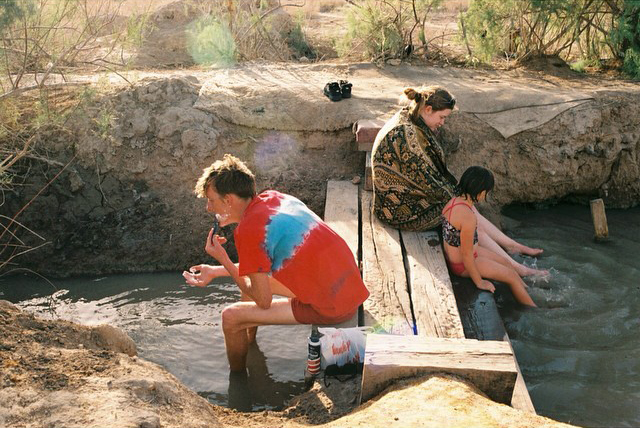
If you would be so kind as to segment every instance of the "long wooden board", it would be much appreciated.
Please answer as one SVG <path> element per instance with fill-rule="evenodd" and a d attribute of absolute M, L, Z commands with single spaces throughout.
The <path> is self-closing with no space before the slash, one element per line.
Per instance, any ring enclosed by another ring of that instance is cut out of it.
<path fill-rule="evenodd" d="M 339 236 L 343 238 L 353 253 L 356 265 L 359 265 L 358 251 L 359 247 L 359 209 L 358 186 L 349 181 L 337 181 L 329 180 L 327 184 L 326 199 L 325 203 L 324 220 Z M 339 324 L 334 324 L 330 326 L 338 328 L 356 327 L 358 324 L 358 314 L 356 313 L 351 319 Z"/>
<path fill-rule="evenodd" d="M 349 247 L 352 251 L 357 262 L 358 259 L 359 234 L 358 191 L 358 186 L 348 181 L 337 181 L 329 180 L 327 184 L 326 200 L 325 204 L 324 221 L 340 236 L 344 239 Z"/>
<path fill-rule="evenodd" d="M 373 191 L 372 164 L 371 151 L 367 151 L 366 153 L 365 162 L 365 171 L 364 190 L 369 191 Z"/>
<path fill-rule="evenodd" d="M 401 234 L 406 251 L 409 286 L 418 335 L 445 338 L 464 338 L 464 331 L 445 261 L 439 237 L 436 232 L 412 232 L 402 231 Z"/>
<path fill-rule="evenodd" d="M 402 336 L 370 334 L 367 337 L 361 393 L 361 402 L 368 400 L 380 392 L 395 380 L 410 377 L 414 377 L 430 373 L 449 373 L 466 378 L 493 400 L 505 404 L 510 403 L 517 376 L 517 369 L 510 345 L 502 341 L 479 341 L 472 339 L 448 339 L 419 336 Z"/>
<path fill-rule="evenodd" d="M 402 255 L 399 232 L 392 228 L 381 223 L 371 211 L 372 193 L 362 192 L 361 197 L 362 219 L 362 244 L 363 280 L 370 293 L 370 297 L 364 302 L 364 325 L 375 326 L 388 333 L 409 335 L 413 334 L 413 319 Z"/>
<path fill-rule="evenodd" d="M 460 314 L 462 319 L 466 337 L 482 340 L 502 340 L 512 346 L 501 319 L 492 293 L 478 290 L 470 279 L 456 277 L 453 282 L 454 290 Z M 514 353 L 514 360 L 518 370 L 518 374 L 511 401 L 511 406 L 519 410 L 537 414 L 529 394 Z"/>
<path fill-rule="evenodd" d="M 510 339 L 506 332 L 503 340 L 508 343 L 514 355 L 514 360 L 517 370 L 517 377 L 514 389 L 510 403 L 513 408 L 531 413 L 536 414 L 535 408 L 531 399 L 522 374 L 513 351 Z"/>

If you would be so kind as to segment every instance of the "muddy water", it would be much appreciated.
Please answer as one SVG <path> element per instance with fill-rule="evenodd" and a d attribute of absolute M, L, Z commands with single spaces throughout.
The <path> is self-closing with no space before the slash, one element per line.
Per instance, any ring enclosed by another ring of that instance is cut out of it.
<path fill-rule="evenodd" d="M 517 307 L 503 295 L 497 295 L 502 314 L 538 414 L 584 426 L 640 426 L 640 242 L 640 209 L 607 211 L 611 241 L 604 244 L 595 244 L 588 207 L 563 205 L 544 210 L 530 210 L 520 207 L 507 209 L 509 234 L 528 244 L 545 248 L 545 255 L 537 260 L 537 265 L 553 271 L 547 281 L 530 281 L 532 297 L 541 309 L 527 310 Z M 203 289 L 187 287 L 178 272 L 147 275 L 127 275 L 54 281 L 59 290 L 56 294 L 48 284 L 36 278 L 0 279 L 0 298 L 20 303 L 23 308 L 48 316 L 51 307 L 59 317 L 87 324 L 110 323 L 126 330 L 138 344 L 140 355 L 163 366 L 190 387 L 214 403 L 243 410 L 278 409 L 287 398 L 301 391 L 308 327 L 263 327 L 258 334 L 258 346 L 250 350 L 248 376 L 229 377 L 219 320 L 222 308 L 239 297 L 234 285 L 222 281 Z"/>
<path fill-rule="evenodd" d="M 593 228 L 588 207 L 568 205 L 563 205 L 540 211 L 531 211 L 521 207 L 504 210 L 506 215 L 521 222 L 508 228 L 509 234 L 529 244 L 545 248 L 545 254 L 536 264 L 553 271 L 548 282 L 538 281 L 532 283 L 530 293 L 541 308 L 536 310 L 521 310 L 504 299 L 501 312 L 533 401 L 538 413 L 559 420 L 585 426 L 640 426 L 640 293 L 640 209 L 607 211 L 611 242 L 600 244 L 593 242 Z"/>
<path fill-rule="evenodd" d="M 220 323 L 220 313 L 226 305 L 239 299 L 236 285 L 219 281 L 203 289 L 187 286 L 179 273 L 159 273 L 154 274 L 118 275 L 94 278 L 80 278 L 52 281 L 58 290 L 39 278 L 27 277 L 0 278 L 0 298 L 17 303 L 25 310 L 47 317 L 55 316 L 87 325 L 107 323 L 121 328 L 128 333 L 137 344 L 140 356 L 161 365 L 189 387 L 213 403 L 244 411 L 282 408 L 286 400 L 303 390 L 303 372 L 306 362 L 308 326 L 275 326 L 263 327 L 258 331 L 257 344 L 250 349 L 247 375 L 237 375 L 230 378 Z"/>

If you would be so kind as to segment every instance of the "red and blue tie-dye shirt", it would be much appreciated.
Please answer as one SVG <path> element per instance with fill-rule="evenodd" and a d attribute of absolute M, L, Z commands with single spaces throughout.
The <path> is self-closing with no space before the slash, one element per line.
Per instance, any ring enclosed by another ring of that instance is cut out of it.
<path fill-rule="evenodd" d="M 353 255 L 346 242 L 303 203 L 294 197 L 275 191 L 265 191 L 254 198 L 245 211 L 242 218 L 235 231 L 235 241 L 239 259 L 239 272 L 241 276 L 261 272 L 270 274 L 293 292 L 301 302 L 309 304 L 319 313 L 326 316 L 339 316 L 349 314 L 368 297 L 368 292 L 362 280 Z"/>

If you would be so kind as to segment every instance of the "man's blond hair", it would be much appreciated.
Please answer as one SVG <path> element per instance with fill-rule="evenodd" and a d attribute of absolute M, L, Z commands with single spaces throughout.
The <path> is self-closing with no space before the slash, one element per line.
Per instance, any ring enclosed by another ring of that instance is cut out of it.
<path fill-rule="evenodd" d="M 209 186 L 212 186 L 215 191 L 222 196 L 229 194 L 234 194 L 243 198 L 253 198 L 256 194 L 255 176 L 251 171 L 241 160 L 230 154 L 225 154 L 222 160 L 217 160 L 210 166 L 204 169 L 203 173 L 197 182 L 194 191 L 196 195 L 200 198 L 206 197 L 206 192 Z"/>

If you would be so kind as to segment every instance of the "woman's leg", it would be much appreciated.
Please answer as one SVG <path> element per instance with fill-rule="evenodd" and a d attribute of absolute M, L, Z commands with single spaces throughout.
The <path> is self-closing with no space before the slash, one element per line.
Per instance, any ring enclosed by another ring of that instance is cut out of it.
<path fill-rule="evenodd" d="M 477 211 L 474 206 L 474 211 L 476 215 L 478 227 L 479 230 L 484 230 L 487 235 L 500 246 L 510 253 L 518 253 L 532 256 L 536 256 L 541 254 L 544 250 L 537 248 L 532 248 L 519 243 L 509 237 L 501 231 L 494 225 Z"/>
<path fill-rule="evenodd" d="M 547 275 L 549 271 L 543 270 L 539 270 L 528 267 L 516 261 L 495 241 L 488 235 L 484 229 L 478 228 L 478 242 L 480 247 L 492 252 L 505 259 L 508 260 L 511 266 L 520 276 L 539 275 Z"/>
<path fill-rule="evenodd" d="M 526 286 L 516 271 L 512 268 L 504 265 L 490 258 L 484 257 L 479 254 L 475 261 L 476 265 L 481 276 L 485 279 L 490 279 L 499 281 L 508 284 L 516 300 L 522 304 L 535 307 L 536 305 L 526 291 Z M 469 275 L 466 271 L 465 275 Z"/>

